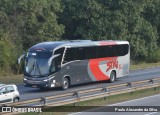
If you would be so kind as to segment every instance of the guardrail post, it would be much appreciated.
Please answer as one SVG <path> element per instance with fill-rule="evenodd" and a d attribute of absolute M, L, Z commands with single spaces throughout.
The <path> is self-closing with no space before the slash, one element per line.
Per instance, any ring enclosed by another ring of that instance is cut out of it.
<path fill-rule="evenodd" d="M 128 86 L 131 88 L 132 88 L 132 83 L 128 82 L 127 85 Z"/>
<path fill-rule="evenodd" d="M 79 97 L 79 92 L 74 92 L 73 96 L 76 96 L 77 98 L 77 100 L 80 96 Z M 76 107 L 77 103 L 74 103 L 74 107 Z"/>
<path fill-rule="evenodd" d="M 41 99 L 40 102 L 43 102 L 43 106 L 45 106 L 47 103 L 47 99 L 44 97 L 39 98 Z"/>
<path fill-rule="evenodd" d="M 154 89 L 156 92 L 157 88 L 157 87 L 155 87 Z"/>
<path fill-rule="evenodd" d="M 154 82 L 151 78 L 149 82 L 149 83 L 153 84 Z"/>
<path fill-rule="evenodd" d="M 128 82 L 127 85 L 128 86 L 131 88 L 132 88 L 132 83 Z M 131 95 L 133 95 L 133 91 L 131 91 Z"/>
<path fill-rule="evenodd" d="M 106 93 L 107 91 L 108 93 L 108 88 L 107 87 L 103 87 L 102 90 L 103 91 Z M 107 97 L 104 97 L 104 100 L 107 100 Z"/>
<path fill-rule="evenodd" d="M 153 79 L 150 79 L 149 83 L 153 84 L 154 83 Z M 154 87 L 155 92 L 157 89 L 157 87 Z"/>

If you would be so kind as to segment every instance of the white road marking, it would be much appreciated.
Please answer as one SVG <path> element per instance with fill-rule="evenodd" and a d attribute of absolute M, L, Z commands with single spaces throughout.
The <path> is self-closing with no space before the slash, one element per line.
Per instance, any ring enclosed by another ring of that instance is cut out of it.
<path fill-rule="evenodd" d="M 153 97 L 160 96 L 160 94 L 154 95 L 153 96 L 143 97 L 144 98 L 134 99 L 134 100 L 129 100 L 130 101 L 120 102 L 120 103 L 112 104 L 112 105 L 108 105 L 108 106 L 115 106 L 116 105 L 127 103 L 129 102 L 139 101 L 139 100 L 148 99 L 148 98 L 153 98 Z M 107 106 L 107 105 L 106 106 Z"/>
<path fill-rule="evenodd" d="M 144 114 L 147 115 L 152 115 L 157 113 L 159 112 L 151 112 L 153 113 Z"/>
<path fill-rule="evenodd" d="M 69 115 L 81 114 L 82 113 L 83 115 L 83 112 L 78 112 L 74 113 L 68 114 Z"/>

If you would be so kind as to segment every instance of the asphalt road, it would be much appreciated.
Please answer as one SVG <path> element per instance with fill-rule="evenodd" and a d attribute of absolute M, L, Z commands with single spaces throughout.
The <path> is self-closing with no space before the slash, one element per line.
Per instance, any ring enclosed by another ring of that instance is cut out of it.
<path fill-rule="evenodd" d="M 67 90 L 62 90 L 59 88 L 52 89 L 46 90 L 41 90 L 37 88 L 33 88 L 25 87 L 22 85 L 18 85 L 18 89 L 20 93 L 21 97 L 21 100 L 27 100 L 37 98 L 48 96 L 59 95 L 57 94 L 72 92 L 80 90 L 92 88 L 97 87 L 107 86 L 116 84 L 120 84 L 123 83 L 136 81 L 150 79 L 160 77 L 160 67 L 156 67 L 154 68 L 146 69 L 132 70 L 130 71 L 130 75 L 127 77 L 119 78 L 116 82 L 112 83 L 107 83 L 106 81 L 93 83 L 85 84 L 80 85 L 72 86 Z"/>
<path fill-rule="evenodd" d="M 85 112 L 80 112 L 69 114 L 72 115 L 160 115 L 160 112 L 155 110 L 157 109 L 157 110 L 159 109 L 160 111 L 160 94 L 157 95 L 151 96 L 138 99 L 128 101 L 114 104 L 110 105 L 109 106 L 115 108 L 112 110 L 118 111 L 122 111 L 127 109 L 125 108 L 130 108 L 130 106 L 133 110 L 134 108 L 135 107 L 140 108 L 139 111 L 141 108 L 142 112 L 107 112 L 107 108 L 108 106 L 106 106 L 94 109 L 89 110 Z M 148 112 L 143 112 L 145 107 L 146 109 L 147 107 L 146 111 L 148 108 Z M 127 106 L 129 107 L 126 107 Z M 159 107 L 156 107 L 157 106 Z"/>

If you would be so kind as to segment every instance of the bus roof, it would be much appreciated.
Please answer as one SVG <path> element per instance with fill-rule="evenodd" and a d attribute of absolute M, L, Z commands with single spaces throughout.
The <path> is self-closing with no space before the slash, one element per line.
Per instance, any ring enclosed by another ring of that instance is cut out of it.
<path fill-rule="evenodd" d="M 127 41 L 117 41 L 111 40 L 99 41 L 83 40 L 71 40 L 69 41 L 61 41 L 47 42 L 43 42 L 35 45 L 30 48 L 29 51 L 40 50 L 54 51 L 53 50 L 53 49 L 63 47 L 67 47 L 65 46 L 70 47 L 78 47 L 85 46 L 83 47 L 88 46 L 97 46 L 110 45 L 125 44 L 129 44 L 129 42 Z"/>

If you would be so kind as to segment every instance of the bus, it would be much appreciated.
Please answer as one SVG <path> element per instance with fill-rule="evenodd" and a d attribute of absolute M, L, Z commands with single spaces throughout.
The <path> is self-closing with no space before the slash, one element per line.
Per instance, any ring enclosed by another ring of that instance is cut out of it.
<path fill-rule="evenodd" d="M 37 44 L 33 46 L 24 54 L 18 58 L 19 64 L 24 56 L 24 86 L 29 87 L 34 87 L 42 89 L 45 88 L 51 88 L 60 87 L 65 90 L 69 88 L 69 86 L 79 84 L 93 82 L 106 80 L 110 82 L 114 82 L 117 78 L 126 76 L 129 74 L 130 58 L 130 46 L 128 41 L 114 41 L 112 40 L 104 41 L 79 40 L 72 40 L 68 41 L 63 41 L 45 42 Z"/>

